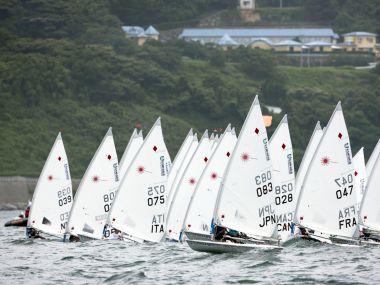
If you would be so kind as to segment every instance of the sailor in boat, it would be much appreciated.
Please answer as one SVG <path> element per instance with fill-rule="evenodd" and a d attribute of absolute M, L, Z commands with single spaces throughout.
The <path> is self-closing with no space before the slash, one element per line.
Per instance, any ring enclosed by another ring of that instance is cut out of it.
<path fill-rule="evenodd" d="M 118 230 L 114 229 L 111 232 L 111 233 L 110 239 L 113 240 L 124 240 L 123 237 L 122 232 Z"/>
<path fill-rule="evenodd" d="M 4 227 L 13 226 L 18 226 L 23 227 L 27 226 L 27 223 L 29 215 L 31 204 L 30 200 L 28 204 L 28 205 L 24 211 L 25 212 L 21 212 L 18 217 L 16 217 L 9 221 L 5 223 Z"/>
<path fill-rule="evenodd" d="M 70 235 L 69 240 L 69 242 L 79 242 L 80 240 L 80 238 L 79 237 L 74 235 Z"/>
<path fill-rule="evenodd" d="M 366 241 L 371 241 L 375 242 L 380 243 L 380 232 L 373 231 L 368 229 L 369 228 L 362 228 L 362 231 L 360 233 L 360 239 Z"/>
<path fill-rule="evenodd" d="M 40 232 L 33 228 L 27 228 L 27 234 L 28 238 L 39 239 L 45 239 L 44 237 L 40 235 Z"/>
<path fill-rule="evenodd" d="M 214 228 L 215 233 L 214 238 L 215 241 L 225 242 L 242 243 L 240 244 L 245 243 L 241 240 L 243 239 L 247 239 L 248 237 L 244 234 L 238 231 L 230 229 L 220 226 L 215 225 Z"/>

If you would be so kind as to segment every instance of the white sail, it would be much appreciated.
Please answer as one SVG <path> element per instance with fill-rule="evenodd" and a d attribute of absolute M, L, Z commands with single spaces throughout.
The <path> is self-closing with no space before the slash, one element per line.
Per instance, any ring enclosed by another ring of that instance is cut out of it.
<path fill-rule="evenodd" d="M 298 197 L 302 189 L 303 182 L 308 168 L 323 134 L 323 131 L 320 125 L 320 122 L 318 121 L 315 127 L 304 154 L 300 165 L 296 176 L 295 185 L 295 193 L 297 194 L 296 201 L 298 201 Z"/>
<path fill-rule="evenodd" d="M 303 189 L 299 197 L 296 211 L 295 220 L 303 226 L 325 234 L 334 235 L 351 238 L 356 236 L 358 232 L 357 222 L 356 191 L 354 180 L 354 169 L 348 132 L 346 126 L 340 101 L 336 107 L 334 112 L 331 117 L 311 162 L 305 177 L 303 185 Z"/>
<path fill-rule="evenodd" d="M 375 163 L 380 153 L 380 139 L 379 139 L 374 149 L 371 154 L 370 158 L 368 160 L 366 165 L 366 169 L 367 177 L 370 177 Z"/>
<path fill-rule="evenodd" d="M 82 236 L 95 239 L 101 239 L 103 236 L 103 231 L 106 224 L 109 212 L 117 190 L 119 185 L 119 177 L 118 160 L 111 128 L 110 127 L 102 141 L 90 163 L 81 181 L 75 196 L 74 203 L 70 215 L 68 225 L 68 234 L 75 236 Z"/>
<path fill-rule="evenodd" d="M 163 137 L 160 118 L 159 117 L 146 137 L 141 147 L 121 181 L 119 189 L 109 215 L 109 225 L 116 229 L 129 235 L 131 239 L 136 239 L 142 241 L 160 242 L 164 234 L 165 223 L 167 180 L 171 165 L 171 161 Z"/>
<path fill-rule="evenodd" d="M 230 125 L 228 125 L 217 146 L 214 152 L 210 158 L 195 190 L 188 209 L 184 224 L 185 230 L 195 233 L 207 235 L 211 234 L 211 225 L 215 204 L 226 167 L 236 143 L 237 139 L 235 131 L 231 129 Z"/>
<path fill-rule="evenodd" d="M 60 236 L 64 234 L 67 227 L 67 223 L 73 200 L 71 176 L 70 175 L 69 165 L 61 135 L 60 132 L 57 137 L 46 161 L 39 178 L 33 195 L 32 203 L 28 220 L 28 226 L 51 235 Z"/>
<path fill-rule="evenodd" d="M 362 199 L 366 189 L 367 180 L 366 167 L 365 165 L 364 150 L 362 147 L 356 154 L 353 158 L 354 168 L 354 177 L 357 194 L 357 203 L 358 207 L 360 206 Z"/>
<path fill-rule="evenodd" d="M 283 243 L 292 237 L 292 226 L 295 208 L 298 194 L 295 191 L 295 178 L 292 143 L 289 130 L 287 115 L 285 115 L 270 139 L 269 146 L 273 169 L 273 182 L 275 194 L 275 208 L 278 233 Z"/>
<path fill-rule="evenodd" d="M 360 211 L 359 215 L 361 224 L 364 226 L 376 231 L 380 231 L 380 209 L 379 205 L 380 197 L 380 191 L 379 187 L 380 183 L 380 154 L 376 157 L 370 176 L 368 178 L 366 190 L 362 199 L 362 202 L 360 206 Z"/>
<path fill-rule="evenodd" d="M 166 237 L 171 240 L 182 241 L 182 229 L 186 213 L 190 200 L 199 181 L 199 179 L 211 155 L 211 142 L 208 136 L 207 129 L 202 137 L 196 150 L 188 164 L 188 165 L 178 185 L 167 215 L 167 228 Z"/>
<path fill-rule="evenodd" d="M 174 172 L 173 174 L 174 178 L 172 181 L 169 192 L 167 205 L 167 209 L 170 209 L 170 207 L 172 203 L 173 198 L 178 188 L 179 187 L 177 187 L 182 177 L 184 172 L 185 172 L 188 165 L 195 152 L 198 147 L 198 141 L 197 134 L 194 134 L 193 138 L 189 147 L 181 164 L 178 169 L 176 175 Z M 170 172 L 169 175 L 170 177 Z"/>
<path fill-rule="evenodd" d="M 135 128 L 123 154 L 119 164 L 119 177 L 122 178 L 125 174 L 127 170 L 127 169 L 140 148 L 143 142 L 143 138 L 142 131 L 139 133 Z"/>
<path fill-rule="evenodd" d="M 167 194 L 168 198 L 170 195 L 171 189 L 174 181 L 186 157 L 186 155 L 194 139 L 193 129 L 190 129 L 190 130 L 182 144 L 174 160 L 168 177 L 167 188 L 168 189 Z"/>
<path fill-rule="evenodd" d="M 268 149 L 269 145 L 262 115 L 259 103 L 258 96 L 256 96 L 239 135 L 235 148 L 232 154 L 224 176 L 214 218 L 217 224 L 235 230 L 240 231 L 251 236 L 270 237 L 277 235 L 277 227 L 275 219 L 274 206 L 275 194 L 272 182 L 272 165 Z"/>
<path fill-rule="evenodd" d="M 212 151 L 214 151 L 218 145 L 220 141 L 219 135 L 217 134 L 216 133 L 214 140 L 213 139 L 211 147 Z"/>

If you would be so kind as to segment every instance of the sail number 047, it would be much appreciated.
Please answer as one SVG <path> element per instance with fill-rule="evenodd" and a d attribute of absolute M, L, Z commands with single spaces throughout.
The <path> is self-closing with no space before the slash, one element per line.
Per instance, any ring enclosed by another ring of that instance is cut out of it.
<path fill-rule="evenodd" d="M 147 193 L 149 197 L 147 198 L 147 202 L 148 206 L 154 206 L 158 204 L 164 204 L 165 202 L 165 195 L 164 197 L 165 190 L 165 185 L 161 184 L 163 185 L 157 185 L 152 187 L 148 187 L 148 191 Z"/>
<path fill-rule="evenodd" d="M 344 176 L 340 178 L 336 178 L 335 181 L 339 188 L 341 188 L 336 191 L 336 197 L 337 199 L 341 199 L 345 196 L 348 196 L 352 194 L 353 190 L 353 176 L 352 174 L 348 174 L 346 177 Z"/>
<path fill-rule="evenodd" d="M 272 192 L 273 188 L 272 184 L 270 181 L 272 177 L 271 172 L 272 171 L 267 171 L 265 172 L 264 172 L 259 175 L 255 176 L 255 181 L 257 186 L 256 191 L 257 196 L 260 197 L 269 193 Z"/>

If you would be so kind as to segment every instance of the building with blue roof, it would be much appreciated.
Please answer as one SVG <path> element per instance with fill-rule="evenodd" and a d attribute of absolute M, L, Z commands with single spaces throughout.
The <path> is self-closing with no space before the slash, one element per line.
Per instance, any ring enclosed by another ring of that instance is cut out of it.
<path fill-rule="evenodd" d="M 343 35 L 344 39 L 344 43 L 342 45 L 343 48 L 348 51 L 374 52 L 377 52 L 376 45 L 376 40 L 377 34 L 365 32 L 358 31 L 356 32 L 352 32 L 344 34 Z"/>
<path fill-rule="evenodd" d="M 180 35 L 179 38 L 186 40 L 197 41 L 205 43 L 215 43 L 226 34 L 230 36 L 233 40 L 242 45 L 249 45 L 254 40 L 260 38 L 265 38 L 274 44 L 286 40 L 292 40 L 297 39 L 302 43 L 306 43 L 316 41 L 321 41 L 335 43 L 337 39 L 337 36 L 331 28 L 225 28 L 227 29 L 219 28 L 191 28 L 189 29 L 184 29 Z"/>
<path fill-rule="evenodd" d="M 239 46 L 239 43 L 235 41 L 227 34 L 224 34 L 222 38 L 217 41 L 217 44 L 221 46 L 225 49 L 237 47 Z"/>
<path fill-rule="evenodd" d="M 124 31 L 127 38 L 131 38 L 135 40 L 139 44 L 137 45 L 142 45 L 147 41 L 145 40 L 151 39 L 158 40 L 159 38 L 159 33 L 153 26 L 149 26 L 146 30 L 139 26 L 122 26 L 122 30 Z"/>

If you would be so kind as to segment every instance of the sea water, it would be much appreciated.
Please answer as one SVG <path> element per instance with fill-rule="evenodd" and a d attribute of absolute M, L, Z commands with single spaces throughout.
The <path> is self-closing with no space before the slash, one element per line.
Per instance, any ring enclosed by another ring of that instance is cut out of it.
<path fill-rule="evenodd" d="M 3 226 L 6 221 L 17 215 L 18 211 L 2 211 L 0 217 L 0 284 L 132 284 L 219 284 L 223 283 L 293 284 L 380 284 L 380 247 L 341 247 L 305 241 L 298 241 L 280 251 L 251 251 L 241 254 L 211 254 L 192 251 L 185 243 L 139 244 L 131 242 L 115 241 L 91 241 L 75 243 L 64 243 L 58 240 L 32 240 L 25 238 L 25 228 L 7 228 Z"/>

